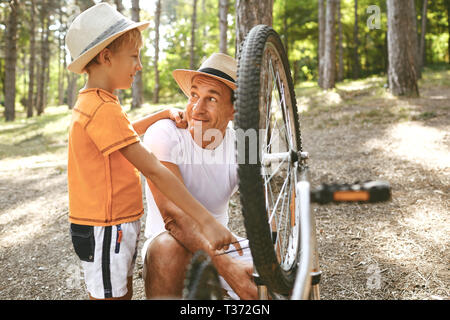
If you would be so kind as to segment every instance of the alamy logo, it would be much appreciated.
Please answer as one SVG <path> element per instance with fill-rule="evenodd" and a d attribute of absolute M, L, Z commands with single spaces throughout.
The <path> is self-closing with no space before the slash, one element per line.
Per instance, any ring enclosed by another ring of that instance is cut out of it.
<path fill-rule="evenodd" d="M 371 290 L 377 289 L 376 290 L 382 289 L 381 288 L 381 272 L 379 267 L 377 263 L 375 263 L 368 266 L 366 273 L 369 274 L 368 279 L 367 277 L 366 287 Z"/>
<path fill-rule="evenodd" d="M 368 14 L 372 14 L 368 17 L 367 21 L 367 25 L 370 30 L 375 29 L 381 29 L 380 14 L 381 11 L 379 6 L 375 5 L 369 5 L 371 6 L 367 7 L 366 12 Z"/>

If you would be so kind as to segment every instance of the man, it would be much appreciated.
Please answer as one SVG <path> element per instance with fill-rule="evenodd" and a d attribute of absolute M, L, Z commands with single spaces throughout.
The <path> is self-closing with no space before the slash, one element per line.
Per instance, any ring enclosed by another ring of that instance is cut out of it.
<path fill-rule="evenodd" d="M 235 154 L 235 132 L 228 125 L 234 114 L 233 102 L 237 65 L 235 60 L 227 55 L 216 53 L 207 59 L 198 70 L 174 70 L 173 75 L 180 87 L 189 99 L 185 112 L 188 129 L 179 129 L 170 121 L 160 120 L 146 131 L 144 142 L 167 168 L 173 172 L 186 186 L 193 196 L 208 209 L 219 222 L 226 227 L 228 222 L 228 201 L 236 190 L 238 182 Z M 170 297 L 181 297 L 187 266 L 194 252 L 201 249 L 208 253 L 222 278 L 224 287 L 232 298 L 257 299 L 257 289 L 252 278 L 253 266 L 249 249 L 229 254 L 218 255 L 216 251 L 210 250 L 206 240 L 199 231 L 200 226 L 169 200 L 148 180 L 146 190 L 148 209 L 145 234 L 148 239 L 143 248 L 144 269 L 143 274 L 147 298 Z M 241 247 L 248 247 L 248 243 L 240 242 Z M 229 249 L 235 249 L 232 244 Z"/>

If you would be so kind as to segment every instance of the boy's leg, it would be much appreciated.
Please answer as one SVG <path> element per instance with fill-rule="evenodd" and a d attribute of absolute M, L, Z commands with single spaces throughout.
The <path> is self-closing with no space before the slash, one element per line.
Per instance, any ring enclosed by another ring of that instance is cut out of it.
<path fill-rule="evenodd" d="M 151 241 L 148 247 L 144 261 L 143 273 L 143 277 L 145 284 L 145 290 L 147 299 L 162 298 L 181 298 L 187 266 L 190 261 L 192 255 L 174 238 L 168 232 L 164 232 Z"/>
<path fill-rule="evenodd" d="M 93 227 L 87 226 L 71 225 L 72 235 L 72 239 L 75 250 L 79 257 L 83 268 L 85 281 L 90 298 L 101 299 L 119 298 L 124 299 L 131 298 L 132 294 L 132 277 L 137 251 L 137 246 L 140 230 L 140 221 L 130 222 L 119 225 L 106 227 Z M 83 252 L 92 252 L 87 255 Z"/>
<path fill-rule="evenodd" d="M 127 291 L 126 295 L 125 295 L 121 297 L 113 298 L 97 299 L 92 297 L 88 292 L 88 295 L 90 300 L 130 300 L 132 299 L 133 291 L 133 278 L 132 276 L 127 278 L 127 287 L 128 291 Z"/>

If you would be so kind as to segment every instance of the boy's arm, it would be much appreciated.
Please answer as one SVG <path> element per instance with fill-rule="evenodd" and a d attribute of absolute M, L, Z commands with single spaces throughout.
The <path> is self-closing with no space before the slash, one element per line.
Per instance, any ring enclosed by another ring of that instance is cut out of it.
<path fill-rule="evenodd" d="M 184 112 L 180 110 L 174 109 L 169 108 L 152 114 L 148 116 L 138 120 L 132 122 L 133 129 L 136 131 L 139 136 L 143 135 L 150 126 L 156 122 L 163 119 L 170 119 L 175 122 L 177 127 L 185 128 L 188 125 L 184 118 Z"/>
<path fill-rule="evenodd" d="M 132 164 L 147 178 L 170 200 L 182 210 L 196 220 L 200 227 L 204 235 L 211 245 L 213 250 L 223 249 L 228 250 L 229 244 L 236 241 L 235 237 L 226 228 L 216 221 L 212 215 L 192 196 L 182 182 L 168 169 L 140 142 L 136 142 L 119 150 L 125 158 Z M 241 249 L 238 243 L 238 249 Z"/>
<path fill-rule="evenodd" d="M 210 249 L 207 241 L 200 231 L 199 225 L 159 191 L 149 179 L 147 179 L 151 192 L 163 218 L 167 229 L 173 237 L 183 245 L 188 250 L 193 253 L 199 250 L 203 250 L 211 257 L 212 261 L 219 272 L 238 295 L 243 299 L 257 299 L 257 291 L 256 286 L 253 281 L 253 265 L 236 260 L 226 254 L 218 255 L 216 251 Z M 177 165 L 169 162 L 160 162 L 176 175 L 180 181 L 184 181 Z M 242 250 L 238 254 L 243 255 Z"/>

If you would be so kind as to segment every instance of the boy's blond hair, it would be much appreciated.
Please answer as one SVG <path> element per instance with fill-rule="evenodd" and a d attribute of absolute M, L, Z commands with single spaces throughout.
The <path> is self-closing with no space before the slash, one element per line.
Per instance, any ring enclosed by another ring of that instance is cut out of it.
<path fill-rule="evenodd" d="M 136 28 L 125 33 L 116 39 L 107 46 L 105 47 L 114 53 L 117 52 L 124 46 L 131 43 L 138 49 L 142 48 L 143 44 L 143 40 L 140 30 Z M 99 64 L 97 59 L 100 53 L 98 53 L 84 68 L 88 74 L 89 72 L 89 68 L 94 65 Z"/>

